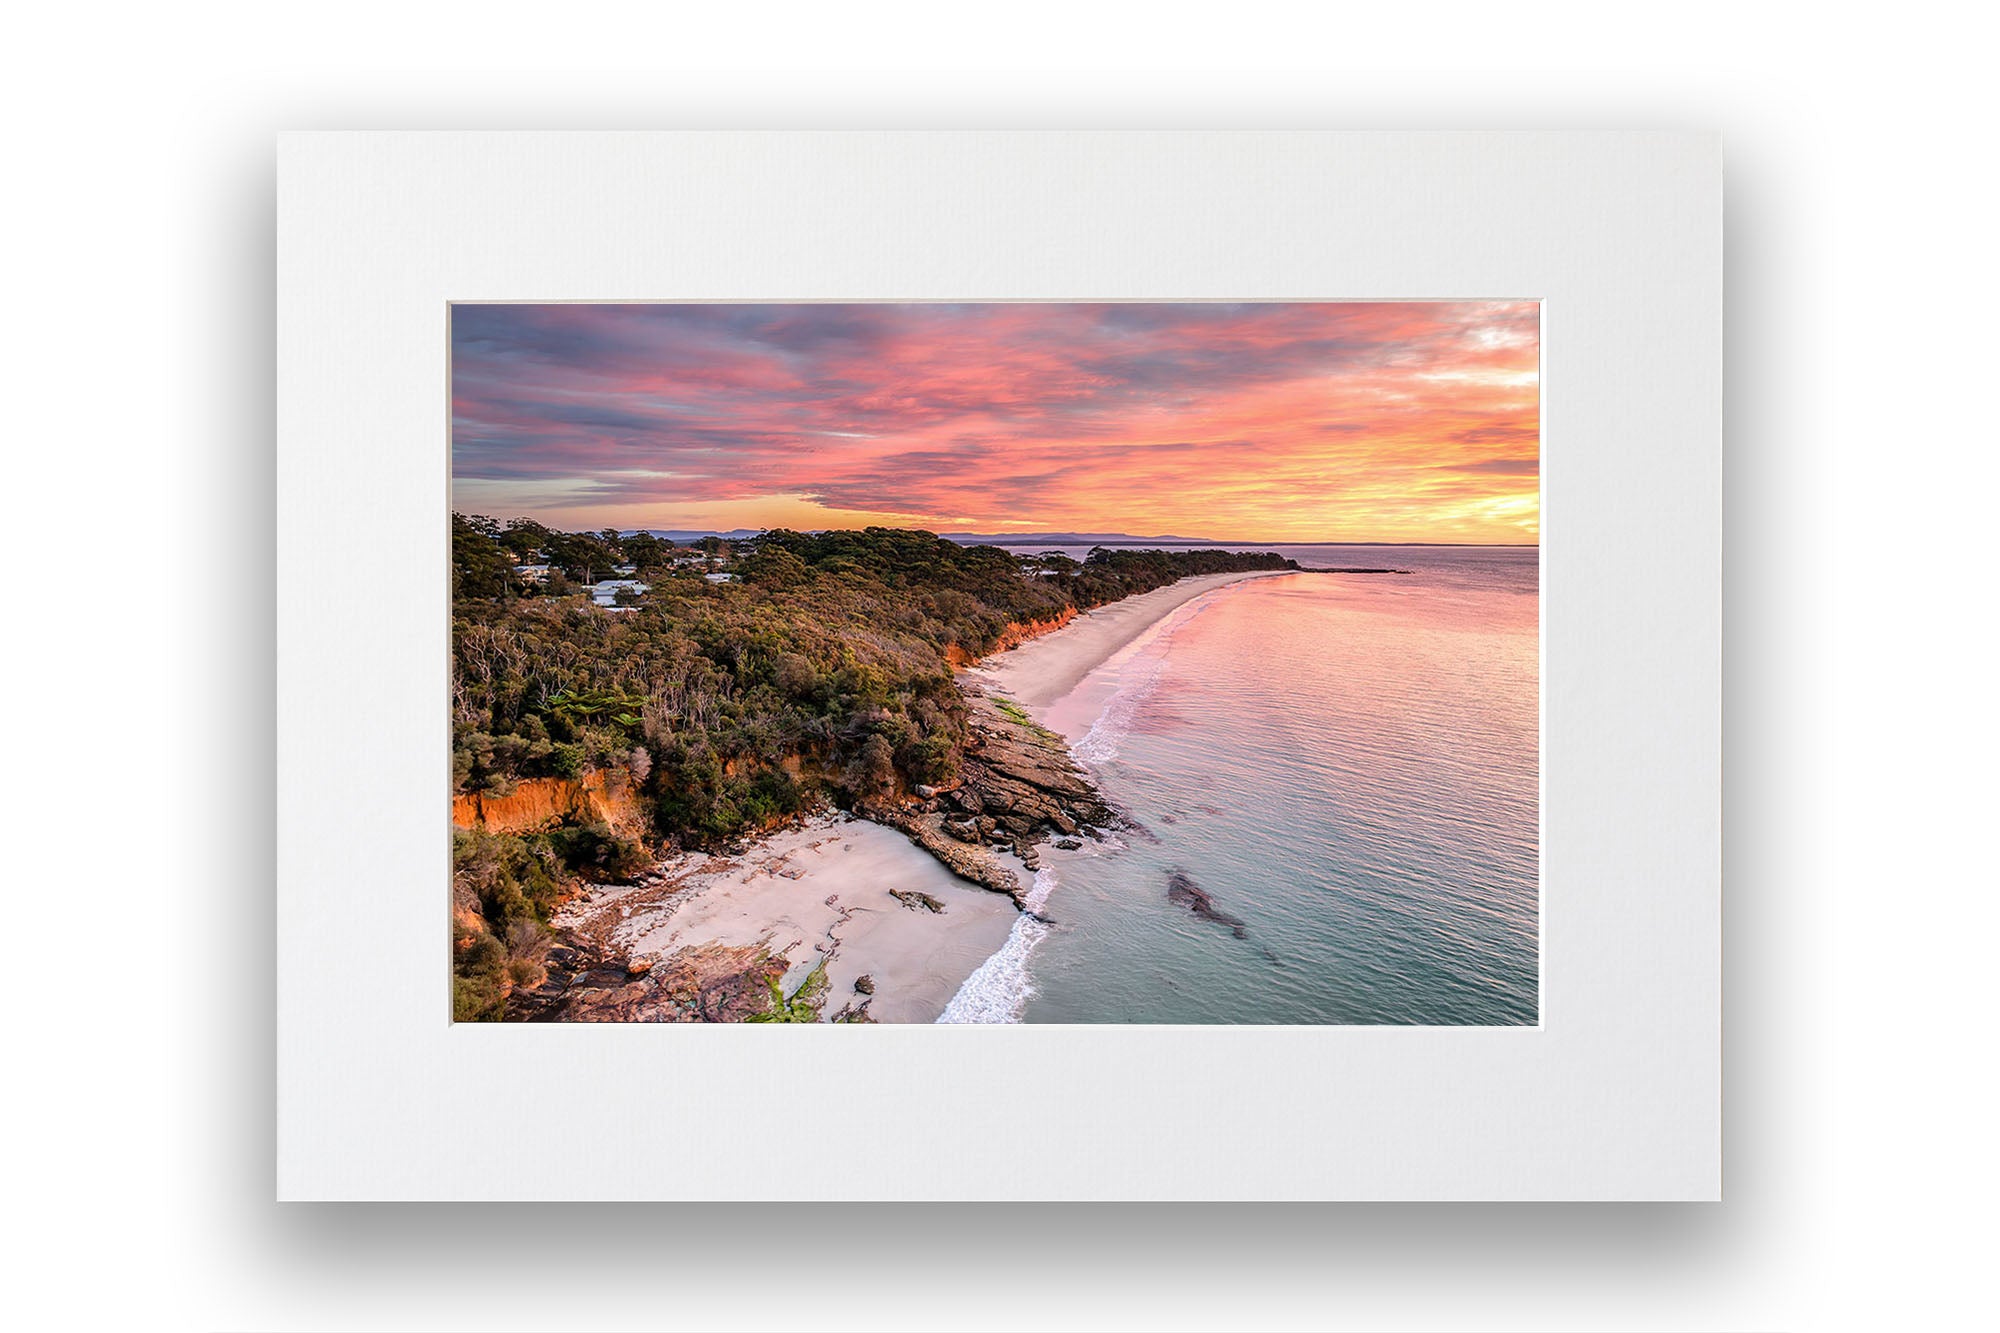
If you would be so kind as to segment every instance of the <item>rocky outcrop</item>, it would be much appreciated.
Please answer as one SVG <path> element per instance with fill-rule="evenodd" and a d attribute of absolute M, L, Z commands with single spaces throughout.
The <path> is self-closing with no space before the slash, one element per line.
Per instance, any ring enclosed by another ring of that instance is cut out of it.
<path fill-rule="evenodd" d="M 497 833 L 532 832 L 562 824 L 603 824 L 625 837 L 643 838 L 646 831 L 646 817 L 629 774 L 622 770 L 588 770 L 578 779 L 548 778 L 518 779 L 506 794 L 472 793 L 454 796 L 452 818 L 456 827 L 480 828 Z"/>
<path fill-rule="evenodd" d="M 761 946 L 702 945 L 682 949 L 656 959 L 609 960 L 581 943 L 552 948 L 547 959 L 548 979 L 533 991 L 516 991 L 508 1000 L 506 1018 L 510 1021 L 736 1022 L 765 1011 L 771 1003 L 771 984 L 785 976 L 787 960 Z"/>
<path fill-rule="evenodd" d="M 906 809 L 870 810 L 869 816 L 879 822 L 899 830 L 961 878 L 986 889 L 1007 894 L 1020 903 L 1025 887 L 1018 876 L 983 845 L 968 844 L 944 832 L 945 816 L 940 813 Z"/>
<path fill-rule="evenodd" d="M 850 1000 L 834 1013 L 828 1021 L 834 1024 L 872 1024 L 877 1021 L 869 1014 L 870 999 L 863 999 L 857 1003 Z"/>
<path fill-rule="evenodd" d="M 1034 723 L 1018 706 L 991 696 L 975 685 L 965 685 L 971 736 L 964 762 L 963 782 L 942 800 L 976 822 L 986 840 L 997 840 L 996 833 L 1026 845 L 1050 835 L 1069 837 L 1086 827 L 1104 827 L 1114 823 L 1115 815 L 1072 758 L 1063 739 Z"/>
<path fill-rule="evenodd" d="M 1358 574 L 1409 574 L 1413 571 L 1406 569 L 1382 567 L 1310 567 L 1297 571 L 1303 573 Z"/>
<path fill-rule="evenodd" d="M 1019 905 L 1028 886 L 994 854 L 996 848 L 1012 852 L 1030 872 L 1040 867 L 1037 845 L 1053 836 L 1074 850 L 1079 832 L 1123 824 L 1072 759 L 1063 740 L 1035 723 L 1017 704 L 987 694 L 978 684 L 960 678 L 968 708 L 969 739 L 958 784 L 950 788 L 925 787 L 917 804 L 866 811 L 870 817 L 901 831 L 963 879 L 995 891 L 1008 893 Z"/>

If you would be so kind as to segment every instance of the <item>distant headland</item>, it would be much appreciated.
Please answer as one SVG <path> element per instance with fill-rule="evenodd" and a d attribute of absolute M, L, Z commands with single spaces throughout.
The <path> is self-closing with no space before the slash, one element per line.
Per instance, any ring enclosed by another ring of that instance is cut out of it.
<path fill-rule="evenodd" d="M 1309 540 L 1198 537 L 1178 535 L 1142 535 L 1119 532 L 1027 532 L 1019 533 L 938 533 L 945 539 L 964 546 L 1086 545 L 1171 547 L 1250 546 L 1448 547 L 1507 545 L 1531 547 L 1538 543 L 1399 542 L 1331 539 Z M 621 539 L 644 533 L 683 545 L 711 537 L 727 541 L 741 541 L 760 536 L 762 529 L 739 528 L 730 530 L 690 530 L 638 529 L 620 530 Z"/>

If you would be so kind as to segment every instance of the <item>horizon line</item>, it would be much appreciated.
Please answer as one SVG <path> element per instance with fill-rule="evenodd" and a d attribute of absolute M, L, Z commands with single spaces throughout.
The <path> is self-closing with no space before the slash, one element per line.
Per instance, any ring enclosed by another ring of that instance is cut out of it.
<path fill-rule="evenodd" d="M 1322 545 L 1364 546 L 1481 547 L 1539 547 L 1539 541 L 1508 542 L 1341 539 L 1143 537 L 1130 534 L 1117 534 L 1113 540 L 1090 543 L 1098 545 L 1122 545 L 1145 544 L 1168 546 L 1257 545 L 1317 546 Z M 923 527 L 902 527 L 886 524 L 873 524 L 862 527 L 835 527 L 806 529 L 748 528 L 726 529 L 702 528 L 647 528 L 619 529 L 621 535 L 667 531 L 677 531 L 719 535 L 728 531 L 759 533 L 780 530 L 802 531 L 808 535 L 842 531 L 864 531 L 870 527 L 891 530 L 926 532 L 946 540 L 968 537 L 982 537 L 1024 541 L 1080 535 L 1046 532 L 1002 533 L 951 532 Z M 1079 541 L 1058 544 L 1086 544 Z"/>
<path fill-rule="evenodd" d="M 1539 540 L 1520 542 L 1319 538 L 1311 539 L 1277 538 L 1150 537 L 1126 533 L 1102 534 L 1108 539 L 1089 543 L 1094 545 L 1231 546 L 1260 545 L 1311 546 L 1458 547 L 1539 548 Z M 615 529 L 621 537 L 662 532 L 680 532 L 719 536 L 728 532 L 758 534 L 783 530 L 799 531 L 808 535 L 844 531 L 865 531 L 870 528 L 904 531 L 926 532 L 945 540 L 970 537 L 993 538 L 1008 542 L 1076 538 L 1084 534 L 1049 531 L 1001 532 L 944 531 L 936 528 L 887 524 L 871 524 L 858 527 L 831 527 L 796 529 L 769 526 L 732 528 L 655 526 Z M 567 529 L 544 523 L 543 527 L 576 535 L 598 536 L 604 529 L 582 528 Z M 452 512 L 503 523 L 515 521 L 456 509 Z M 1055 542 L 1081 546 L 1082 541 Z"/>

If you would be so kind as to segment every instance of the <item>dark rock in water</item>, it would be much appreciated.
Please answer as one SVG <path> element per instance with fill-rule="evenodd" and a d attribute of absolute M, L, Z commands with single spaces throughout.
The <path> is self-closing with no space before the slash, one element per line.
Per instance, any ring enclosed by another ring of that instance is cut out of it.
<path fill-rule="evenodd" d="M 1072 837 L 1066 837 L 1055 840 L 1054 846 L 1061 850 L 1070 851 L 1079 850 L 1082 845 L 1081 841 Z"/>
<path fill-rule="evenodd" d="M 1246 938 L 1245 923 L 1240 919 L 1216 909 L 1210 896 L 1203 890 L 1184 871 L 1176 870 L 1170 874 L 1166 898 L 1177 905 L 1188 908 L 1198 919 L 1229 927 L 1237 940 Z"/>
<path fill-rule="evenodd" d="M 875 991 L 875 984 L 870 974 L 863 974 L 855 979 L 853 988 L 856 992 L 866 995 L 873 995 Z"/>

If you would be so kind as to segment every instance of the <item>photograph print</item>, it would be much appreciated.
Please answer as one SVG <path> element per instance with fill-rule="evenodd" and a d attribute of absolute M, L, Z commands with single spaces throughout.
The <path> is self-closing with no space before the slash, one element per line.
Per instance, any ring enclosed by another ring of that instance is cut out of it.
<path fill-rule="evenodd" d="M 1539 1022 L 1540 304 L 1531 300 L 1241 303 L 455 304 L 450 307 L 451 610 L 449 963 L 454 1021 L 1532 1026 Z"/>

